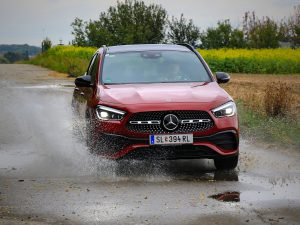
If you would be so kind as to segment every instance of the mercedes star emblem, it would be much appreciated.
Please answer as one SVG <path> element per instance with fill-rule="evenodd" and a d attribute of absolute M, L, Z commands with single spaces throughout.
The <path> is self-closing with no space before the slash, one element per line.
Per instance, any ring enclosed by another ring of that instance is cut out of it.
<path fill-rule="evenodd" d="M 170 131 L 172 131 L 176 129 L 178 127 L 179 123 L 179 119 L 173 114 L 169 114 L 165 116 L 163 120 L 163 124 L 164 128 Z"/>

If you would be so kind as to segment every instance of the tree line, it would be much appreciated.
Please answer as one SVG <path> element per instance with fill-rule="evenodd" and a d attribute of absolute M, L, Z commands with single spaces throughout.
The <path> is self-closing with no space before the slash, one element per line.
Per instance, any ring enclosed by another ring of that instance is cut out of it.
<path fill-rule="evenodd" d="M 35 46 L 31 46 L 27 44 L 10 44 L 12 45 L 6 44 L 0 44 L 0 63 L 13 63 L 17 61 L 24 60 L 28 60 L 30 57 L 31 56 L 37 55 L 41 50 L 40 48 Z"/>
<path fill-rule="evenodd" d="M 29 58 L 29 56 L 28 51 L 22 52 L 12 52 L 10 51 L 5 53 L 4 52 L 3 56 L 0 56 L 0 64 L 12 63 L 23 60 L 28 60 Z"/>
<path fill-rule="evenodd" d="M 146 5 L 143 1 L 133 0 L 126 0 L 121 2 L 119 1 L 116 6 L 112 6 L 105 12 L 101 12 L 97 20 L 84 21 L 77 17 L 71 24 L 74 37 L 72 44 L 78 46 L 93 46 L 98 47 L 104 45 L 136 44 L 141 43 L 147 44 L 158 43 L 188 43 L 196 47 L 207 49 L 230 48 L 276 48 L 280 46 L 280 42 L 288 42 L 290 47 L 300 47 L 300 5 L 294 7 L 294 12 L 290 17 L 277 22 L 269 17 L 258 18 L 254 12 L 246 12 L 243 17 L 243 22 L 241 27 L 233 27 L 230 20 L 219 21 L 215 27 L 210 27 L 203 31 L 190 20 L 186 19 L 182 13 L 179 19 L 172 16 L 170 20 L 166 10 L 161 5 L 153 4 Z"/>

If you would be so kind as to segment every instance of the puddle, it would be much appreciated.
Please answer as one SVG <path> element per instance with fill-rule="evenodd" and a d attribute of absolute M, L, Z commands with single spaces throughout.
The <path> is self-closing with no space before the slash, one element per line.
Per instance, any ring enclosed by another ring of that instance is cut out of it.
<path fill-rule="evenodd" d="M 212 198 L 219 201 L 224 202 L 240 202 L 240 192 L 226 192 L 222 193 L 214 195 L 209 196 L 209 198 Z"/>
<path fill-rule="evenodd" d="M 24 86 L 15 86 L 11 88 L 24 89 L 47 89 L 64 88 L 74 88 L 74 85 L 72 84 L 52 84 L 48 85 L 40 85 Z"/>
<path fill-rule="evenodd" d="M 60 86 L 64 87 L 68 87 L 73 88 L 76 86 L 73 84 L 60 84 Z"/>
<path fill-rule="evenodd" d="M 41 85 L 25 86 L 21 86 L 11 87 L 13 88 L 28 89 L 48 89 L 59 88 L 60 86 L 61 85 L 52 84 L 50 85 Z"/>

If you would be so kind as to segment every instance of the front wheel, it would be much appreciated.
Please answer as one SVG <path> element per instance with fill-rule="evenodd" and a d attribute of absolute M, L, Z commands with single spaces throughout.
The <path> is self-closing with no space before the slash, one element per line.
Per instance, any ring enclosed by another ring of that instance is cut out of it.
<path fill-rule="evenodd" d="M 230 170 L 236 168 L 236 167 L 238 163 L 238 155 L 235 156 L 226 158 L 220 158 L 214 159 L 214 163 L 216 168 L 219 170 Z"/>

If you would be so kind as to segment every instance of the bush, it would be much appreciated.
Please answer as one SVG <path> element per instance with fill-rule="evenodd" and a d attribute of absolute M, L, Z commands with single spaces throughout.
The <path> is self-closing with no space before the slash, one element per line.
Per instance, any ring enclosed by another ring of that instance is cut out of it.
<path fill-rule="evenodd" d="M 50 49 L 52 45 L 52 43 L 50 39 L 48 38 L 47 38 L 43 40 L 41 46 L 42 44 L 42 52 L 44 52 Z"/>
<path fill-rule="evenodd" d="M 18 52 L 9 52 L 11 51 L 7 52 L 3 55 L 3 58 L 7 59 L 9 63 L 14 63 L 18 61 L 24 60 L 28 60 L 29 59 L 28 55 L 28 51 L 24 53 Z"/>
<path fill-rule="evenodd" d="M 285 83 L 276 83 L 272 82 L 266 86 L 264 99 L 265 107 L 265 111 L 266 115 L 271 117 L 282 116 L 286 116 L 291 107 L 293 101 L 291 93 L 291 88 Z"/>
<path fill-rule="evenodd" d="M 8 59 L 7 59 L 4 57 L 0 56 L 0 64 L 8 64 L 9 63 Z"/>
<path fill-rule="evenodd" d="M 29 63 L 42 66 L 63 73 L 67 73 L 71 76 L 80 76 L 85 73 L 92 55 L 96 52 L 96 48 L 79 47 L 69 46 L 58 46 L 51 48 L 47 51 L 30 60 Z"/>

